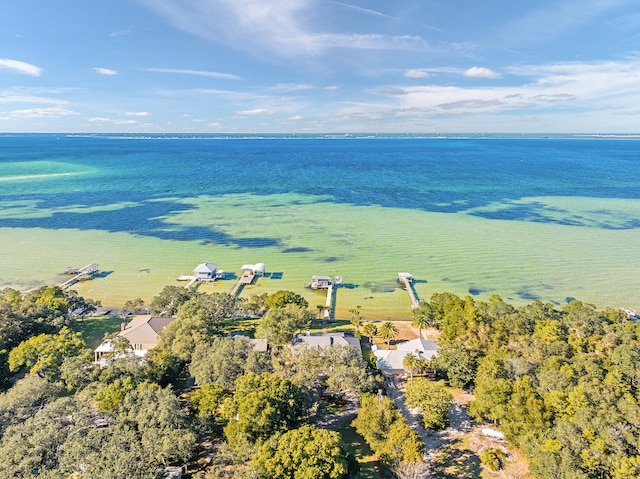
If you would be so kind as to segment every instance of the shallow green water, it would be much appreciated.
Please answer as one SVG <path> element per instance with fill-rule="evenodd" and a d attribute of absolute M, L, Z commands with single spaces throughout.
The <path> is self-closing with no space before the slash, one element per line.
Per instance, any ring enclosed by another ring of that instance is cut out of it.
<path fill-rule="evenodd" d="M 397 285 L 397 272 L 410 271 L 417 280 L 415 288 L 419 298 L 428 299 L 434 291 L 450 291 L 463 296 L 472 293 L 482 300 L 495 293 L 520 304 L 537 298 L 562 304 L 572 296 L 601 306 L 636 307 L 639 302 L 640 229 L 613 229 L 522 221 L 487 219 L 462 213 L 442 213 L 376 206 L 358 206 L 319 201 L 322 197 L 292 193 L 271 195 L 238 194 L 180 199 L 194 207 L 161 219 L 168 230 L 190 225 L 210 225 L 235 238 L 252 237 L 279 238 L 278 247 L 247 247 L 161 239 L 129 233 L 74 229 L 0 228 L 0 285 L 23 289 L 63 281 L 61 274 L 69 265 L 78 267 L 97 261 L 105 276 L 76 286 L 81 295 L 102 300 L 103 305 L 120 307 L 126 300 L 141 297 L 147 301 L 167 284 L 176 284 L 177 275 L 189 274 L 199 262 L 214 262 L 222 269 L 240 274 L 241 264 L 266 262 L 268 275 L 244 290 L 243 296 L 289 288 L 306 296 L 312 308 L 325 302 L 325 294 L 304 288 L 314 274 L 342 275 L 345 285 L 337 291 L 337 317 L 349 317 L 348 309 L 361 304 L 365 319 L 408 319 L 411 315 L 409 296 Z M 584 199 L 577 208 L 573 197 L 522 198 L 522 202 L 542 204 L 553 214 L 563 208 L 581 209 L 582 215 L 603 216 L 608 211 L 638 211 L 640 200 Z M 230 291 L 235 281 L 229 280 L 201 286 L 203 291 Z"/>

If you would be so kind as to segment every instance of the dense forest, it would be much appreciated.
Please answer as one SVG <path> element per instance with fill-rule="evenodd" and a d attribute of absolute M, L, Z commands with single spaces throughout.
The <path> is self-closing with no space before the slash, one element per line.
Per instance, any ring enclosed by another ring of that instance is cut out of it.
<path fill-rule="evenodd" d="M 44 287 L 24 295 L 12 289 L 0 290 L 0 378 L 4 392 L 0 394 L 0 473 L 6 477 L 143 478 L 160 477 L 168 465 L 188 466 L 193 478 L 344 478 L 355 475 L 359 464 L 342 441 L 340 434 L 324 424 L 336 399 L 359 398 L 360 409 L 353 425 L 385 465 L 399 478 L 428 477 L 423 460 L 423 445 L 391 401 L 379 393 L 385 386 L 377 372 L 354 347 L 290 350 L 292 336 L 308 327 L 314 318 L 302 296 L 285 291 L 239 301 L 224 293 L 207 294 L 168 285 L 148 306 L 154 315 L 178 315 L 159 336 L 159 344 L 141 361 L 134 356 L 132 345 L 114 333 L 105 337 L 114 346 L 105 367 L 96 366 L 83 338 L 80 318 L 96 309 L 96 303 L 55 287 Z M 538 479 L 640 478 L 640 326 L 620 310 L 598 308 L 576 300 L 562 307 L 537 301 L 518 308 L 495 296 L 485 302 L 438 292 L 415 310 L 413 323 L 421 329 L 435 326 L 439 331 L 439 356 L 429 365 L 445 383 L 416 379 L 407 390 L 407 401 L 422 412 L 425 425 L 433 429 L 447 428 L 446 410 L 452 400 L 446 385 L 471 391 L 476 395 L 468 410 L 476 421 L 494 423 L 506 436 L 507 442 L 527 455 L 532 476 Z M 234 330 L 269 340 L 269 352 L 255 351 L 247 337 L 231 337 Z M 376 329 L 356 307 L 352 319 L 355 329 L 373 335 Z M 132 299 L 123 314 L 136 312 L 144 304 Z M 195 467 L 206 452 L 208 467 Z"/>
<path fill-rule="evenodd" d="M 452 386 L 473 388 L 475 399 L 468 410 L 477 421 L 490 421 L 498 425 L 509 443 L 523 451 L 530 461 L 530 473 L 537 479 L 583 479 L 592 478 L 631 479 L 640 477 L 640 324 L 628 319 L 623 310 L 601 309 L 575 300 L 560 309 L 538 301 L 518 309 L 494 295 L 488 302 L 476 302 L 470 297 L 463 299 L 446 292 L 434 295 L 416 314 L 426 317 L 440 328 L 440 351 L 436 364 Z"/>

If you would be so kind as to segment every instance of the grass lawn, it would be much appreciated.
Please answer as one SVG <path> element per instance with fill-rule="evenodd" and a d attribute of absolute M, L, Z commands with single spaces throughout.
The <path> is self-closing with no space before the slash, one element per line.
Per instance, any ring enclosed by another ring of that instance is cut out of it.
<path fill-rule="evenodd" d="M 123 321 L 122 317 L 116 316 L 104 316 L 100 317 L 91 317 L 82 319 L 77 322 L 74 329 L 79 332 L 81 332 L 88 348 L 93 349 L 97 348 L 100 344 L 105 333 L 112 333 L 120 330 L 120 325 Z"/>
<path fill-rule="evenodd" d="M 390 479 L 393 477 L 389 470 L 385 466 L 381 465 L 381 470 L 379 473 L 376 466 L 375 457 L 373 453 L 362 437 L 355 430 L 351 425 L 349 421 L 344 421 L 338 430 L 342 437 L 346 450 L 355 456 L 360 466 L 360 471 L 356 477 L 359 479 Z"/>

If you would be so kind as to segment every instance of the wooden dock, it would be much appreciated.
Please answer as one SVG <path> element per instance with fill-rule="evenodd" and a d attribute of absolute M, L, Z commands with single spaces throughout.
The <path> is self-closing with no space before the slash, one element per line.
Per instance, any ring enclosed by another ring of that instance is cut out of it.
<path fill-rule="evenodd" d="M 412 305 L 412 309 L 418 308 L 420 303 L 413 287 L 413 276 L 409 273 L 398 273 L 398 279 L 401 284 L 404 284 L 405 288 L 409 295 Z"/>
<path fill-rule="evenodd" d="M 261 275 L 262 277 L 265 273 L 265 269 L 266 267 L 264 263 L 258 263 L 254 264 L 246 264 L 242 266 L 242 274 L 235 285 L 230 294 L 234 298 L 240 295 L 244 286 L 249 285 L 253 283 L 257 276 Z"/>
<path fill-rule="evenodd" d="M 334 277 L 330 276 L 313 276 L 312 281 L 309 287 L 316 290 L 326 289 L 327 291 L 325 305 L 323 309 L 321 305 L 319 308 L 324 310 L 323 317 L 324 321 L 333 319 L 333 313 L 335 305 L 336 293 L 336 289 L 342 282 L 342 278 L 339 276 Z"/>
<path fill-rule="evenodd" d="M 252 270 L 243 270 L 242 274 L 236 283 L 230 294 L 233 297 L 237 297 L 241 291 L 244 286 L 252 284 L 256 276 L 256 272 Z"/>
<path fill-rule="evenodd" d="M 66 274 L 74 275 L 69 279 L 58 286 L 63 290 L 70 287 L 80 281 L 92 279 L 94 275 L 98 272 L 98 263 L 92 263 L 80 269 L 68 268 L 65 273 Z"/>
<path fill-rule="evenodd" d="M 256 274 L 254 271 L 249 270 L 245 270 L 241 276 L 236 283 L 234 287 L 230 293 L 231 296 L 236 297 L 239 295 L 243 287 L 247 285 L 252 284 L 255 278 Z"/>

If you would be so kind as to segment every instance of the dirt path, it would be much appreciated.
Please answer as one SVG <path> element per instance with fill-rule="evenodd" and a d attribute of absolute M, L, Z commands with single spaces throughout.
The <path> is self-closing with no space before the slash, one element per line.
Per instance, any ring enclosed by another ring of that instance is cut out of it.
<path fill-rule="evenodd" d="M 425 461 L 430 462 L 443 447 L 454 442 L 459 437 L 467 433 L 471 430 L 471 421 L 468 416 L 466 407 L 457 403 L 449 415 L 450 425 L 447 429 L 438 432 L 426 429 L 423 425 L 419 413 L 414 409 L 409 407 L 406 403 L 404 393 L 405 383 L 395 378 L 389 378 L 386 380 L 387 390 L 387 394 L 392 400 L 405 417 L 409 425 L 415 432 L 419 434 L 425 445 Z"/>

